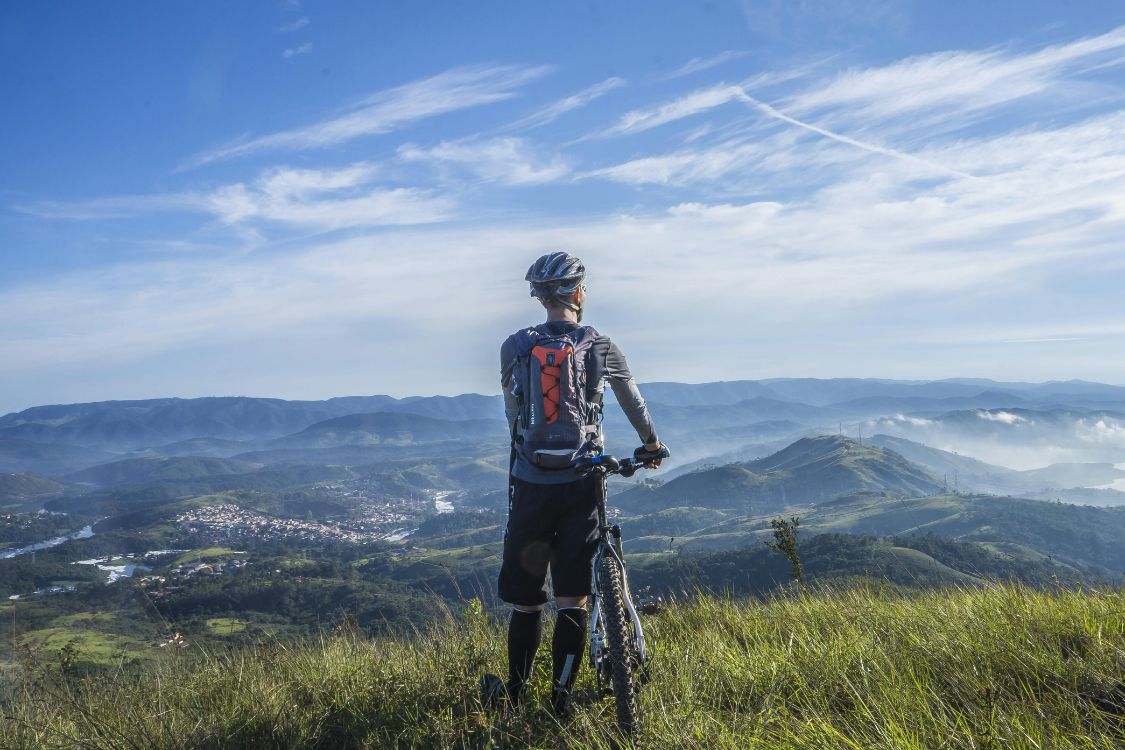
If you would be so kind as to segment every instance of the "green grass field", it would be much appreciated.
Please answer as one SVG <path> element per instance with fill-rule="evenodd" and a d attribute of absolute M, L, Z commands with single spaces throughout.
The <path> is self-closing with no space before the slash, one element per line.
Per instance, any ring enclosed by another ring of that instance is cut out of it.
<path fill-rule="evenodd" d="M 646 620 L 654 657 L 652 679 L 642 694 L 643 727 L 632 746 L 647 748 L 690 748 L 974 750 L 1118 749 L 1125 746 L 1125 591 L 1037 591 L 1008 585 L 901 595 L 875 586 L 792 595 L 762 604 L 704 598 L 677 603 Z M 549 679 L 548 648 L 541 650 L 533 695 L 515 714 L 504 717 L 483 712 L 475 690 L 479 674 L 504 668 L 504 626 L 471 607 L 463 616 L 451 615 L 408 638 L 364 639 L 345 633 L 295 643 L 267 642 L 241 649 L 170 653 L 153 665 L 96 678 L 39 677 L 3 699 L 0 746 L 18 748 L 602 748 L 631 746 L 614 735 L 612 701 L 597 699 L 588 667 L 580 678 L 575 717 L 560 725 L 545 706 Z"/>
<path fill-rule="evenodd" d="M 206 619 L 205 626 L 209 634 L 222 636 L 243 633 L 246 629 L 246 622 L 237 618 L 229 617 L 218 617 Z"/>
<path fill-rule="evenodd" d="M 210 561 L 218 559 L 222 559 L 245 554 L 243 552 L 224 547 L 209 547 L 204 549 L 193 550 L 183 554 L 176 558 L 173 565 L 184 565 L 199 561 Z"/>

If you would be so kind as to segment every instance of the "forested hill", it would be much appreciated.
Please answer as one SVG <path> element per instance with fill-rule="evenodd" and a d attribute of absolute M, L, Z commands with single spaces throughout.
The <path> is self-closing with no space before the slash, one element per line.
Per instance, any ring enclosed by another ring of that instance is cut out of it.
<path fill-rule="evenodd" d="M 876 448 L 842 436 L 828 435 L 800 439 L 782 450 L 759 460 L 705 469 L 681 476 L 659 486 L 641 486 L 616 497 L 615 501 L 625 510 L 658 509 L 679 506 L 698 506 L 712 508 L 746 508 L 760 514 L 794 505 L 805 505 L 831 498 L 862 491 L 891 492 L 904 495 L 924 495 L 936 493 L 942 488 L 941 482 L 893 451 Z"/>

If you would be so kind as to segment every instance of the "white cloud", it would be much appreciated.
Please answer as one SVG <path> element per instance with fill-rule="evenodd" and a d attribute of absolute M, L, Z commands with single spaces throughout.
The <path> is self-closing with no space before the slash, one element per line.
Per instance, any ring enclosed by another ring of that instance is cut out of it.
<path fill-rule="evenodd" d="M 291 22 L 282 25 L 278 27 L 277 31 L 284 33 L 296 31 L 306 27 L 310 22 L 307 17 L 301 17 Z"/>
<path fill-rule="evenodd" d="M 868 127 L 883 124 L 890 118 L 907 118 L 906 127 L 917 128 L 921 114 L 962 127 L 970 122 L 968 114 L 1050 92 L 1066 97 L 1068 82 L 1085 68 L 1101 64 L 1117 65 L 1122 63 L 1121 51 L 1125 48 L 1125 29 L 1124 25 L 1103 35 L 1023 53 L 1000 50 L 943 52 L 908 58 L 882 67 L 850 70 L 840 74 L 827 83 L 813 86 L 793 96 L 783 107 L 796 116 L 825 115 L 836 121 Z"/>
<path fill-rule="evenodd" d="M 751 52 L 743 50 L 730 50 L 708 57 L 696 57 L 666 75 L 664 79 L 673 79 L 683 77 L 707 70 L 733 60 L 748 56 Z"/>
<path fill-rule="evenodd" d="M 438 222 L 450 218 L 455 207 L 451 199 L 435 195 L 432 191 L 408 188 L 385 189 L 365 187 L 376 171 L 371 164 L 361 163 L 337 170 L 316 170 L 277 168 L 265 172 L 252 184 L 238 183 L 215 190 L 207 196 L 207 208 L 226 224 L 260 220 L 327 230 L 355 227 L 419 224 Z"/>
<path fill-rule="evenodd" d="M 977 410 L 977 415 L 981 420 L 996 422 L 1008 425 L 1013 425 L 1027 421 L 1025 417 L 1009 412 L 1003 411 Z"/>
<path fill-rule="evenodd" d="M 546 74 L 551 69 L 546 66 L 524 68 L 494 65 L 456 68 L 437 75 L 373 94 L 360 102 L 344 114 L 303 127 L 278 132 L 233 143 L 204 152 L 190 161 L 186 166 L 196 166 L 264 151 L 313 149 L 336 145 L 361 137 L 386 133 L 412 122 L 442 114 L 505 100 L 515 96 L 518 88 Z"/>
<path fill-rule="evenodd" d="M 74 220 L 79 221 L 123 219 L 154 212 L 199 210 L 205 203 L 204 198 L 197 193 L 178 193 L 174 194 L 109 196 L 100 198 L 70 201 L 40 201 L 17 204 L 11 207 L 18 212 L 48 220 Z"/>
<path fill-rule="evenodd" d="M 428 149 L 409 144 L 399 147 L 398 156 L 405 161 L 456 165 L 466 167 L 484 180 L 511 185 L 529 185 L 555 181 L 567 175 L 570 171 L 568 164 L 558 156 L 545 160 L 536 156 L 527 142 L 522 139 L 509 137 L 484 140 L 475 139 L 443 143 Z"/>
<path fill-rule="evenodd" d="M 741 100 L 744 94 L 740 87 L 725 84 L 699 90 L 656 107 L 632 110 L 621 116 L 618 122 L 601 133 L 602 136 L 613 136 L 640 132 L 681 119 L 703 113 L 732 101 Z"/>
<path fill-rule="evenodd" d="M 91 200 L 70 202 L 41 202 L 16 206 L 17 210 L 46 219 L 91 220 L 118 219 L 163 212 L 211 214 L 229 226 L 261 221 L 319 230 L 432 223 L 447 220 L 455 214 L 456 202 L 452 197 L 439 195 L 430 189 L 377 187 L 372 183 L 380 170 L 372 163 L 360 162 L 348 166 L 332 169 L 300 169 L 276 167 L 263 171 L 255 180 L 225 185 L 211 190 L 148 196 L 114 196 Z"/>
<path fill-rule="evenodd" d="M 556 101 L 513 123 L 510 127 L 514 129 L 531 129 L 550 123 L 569 112 L 584 107 L 593 101 L 618 88 L 625 85 L 625 81 L 617 77 L 610 77 L 603 81 L 586 88 L 572 95 Z"/>
<path fill-rule="evenodd" d="M 918 417 L 913 417 L 899 413 L 891 417 L 881 418 L 876 420 L 875 424 L 889 426 L 894 425 L 899 423 L 909 425 L 913 427 L 927 427 L 937 424 L 934 420 Z"/>
<path fill-rule="evenodd" d="M 311 42 L 306 42 L 294 47 L 285 49 L 281 56 L 287 59 L 300 55 L 306 54 L 312 51 L 313 45 Z"/>
<path fill-rule="evenodd" d="M 684 149 L 673 153 L 657 156 L 643 157 L 609 167 L 590 171 L 586 176 L 607 178 L 619 182 L 637 185 L 653 183 L 679 185 L 711 182 L 725 178 L 732 173 L 766 157 L 771 151 L 760 143 L 727 143 L 704 149 Z"/>

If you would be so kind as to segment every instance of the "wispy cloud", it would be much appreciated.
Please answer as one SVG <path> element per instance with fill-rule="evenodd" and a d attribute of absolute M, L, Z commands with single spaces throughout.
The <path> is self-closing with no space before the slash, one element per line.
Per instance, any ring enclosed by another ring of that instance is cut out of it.
<path fill-rule="evenodd" d="M 622 79 L 617 77 L 610 77 L 603 81 L 586 88 L 572 95 L 554 102 L 513 123 L 509 127 L 513 129 L 531 129 L 550 123 L 569 112 L 583 107 L 613 90 L 624 86 L 626 82 Z"/>
<path fill-rule="evenodd" d="M 431 189 L 379 186 L 372 183 L 379 172 L 375 165 L 363 162 L 336 169 L 300 169 L 277 167 L 265 170 L 255 180 L 230 184 L 210 190 L 146 196 L 115 196 L 83 201 L 66 202 L 54 201 L 15 205 L 16 210 L 42 218 L 61 220 L 112 220 L 164 212 L 210 214 L 224 224 L 234 226 L 263 222 L 324 231 L 344 228 L 424 224 L 445 221 L 455 214 L 456 202 L 452 197 L 439 195 Z"/>
<path fill-rule="evenodd" d="M 422 148 L 412 144 L 403 145 L 398 151 L 399 157 L 405 161 L 460 166 L 468 169 L 483 180 L 510 185 L 529 185 L 555 181 L 570 173 L 570 166 L 561 158 L 556 156 L 546 159 L 539 157 L 525 139 L 506 137 L 483 140 L 474 139 L 442 143 L 431 148 Z"/>
<path fill-rule="evenodd" d="M 190 160 L 186 166 L 191 167 L 267 151 L 317 149 L 340 144 L 357 138 L 390 132 L 409 123 L 437 115 L 505 100 L 515 96 L 519 88 L 544 75 L 551 69 L 547 66 L 521 67 L 504 65 L 455 68 L 435 76 L 376 93 L 364 99 L 344 114 L 303 127 L 250 138 L 207 151 Z"/>
<path fill-rule="evenodd" d="M 236 224 L 259 220 L 326 230 L 354 227 L 424 224 L 443 221 L 451 216 L 455 206 L 451 199 L 435 195 L 432 191 L 409 188 L 365 188 L 376 170 L 372 165 L 362 163 L 338 170 L 316 170 L 280 168 L 267 171 L 251 184 L 240 183 L 224 187 L 207 195 L 207 209 L 225 223 Z"/>
<path fill-rule="evenodd" d="M 308 26 L 310 22 L 308 17 L 303 16 L 293 21 L 282 25 L 277 30 L 278 32 L 285 33 L 293 32 L 299 30 Z"/>
<path fill-rule="evenodd" d="M 751 54 L 749 51 L 739 50 L 730 50 L 708 57 L 696 57 L 664 76 L 665 80 L 670 80 L 687 76 L 707 70 L 737 59 L 743 58 Z"/>
<path fill-rule="evenodd" d="M 281 56 L 287 59 L 300 55 L 306 54 L 312 51 L 313 45 L 311 42 L 306 42 L 294 47 L 285 49 Z"/>
<path fill-rule="evenodd" d="M 617 122 L 604 131 L 601 135 L 612 136 L 642 132 L 671 122 L 702 113 L 741 98 L 743 94 L 741 87 L 726 84 L 722 84 L 696 91 L 656 107 L 631 110 L 620 117 Z"/>
<path fill-rule="evenodd" d="M 986 51 L 952 51 L 912 57 L 881 67 L 849 70 L 792 96 L 783 106 L 797 117 L 820 113 L 840 122 L 857 123 L 866 127 L 880 125 L 897 118 L 908 118 L 907 122 L 917 128 L 919 115 L 931 116 L 959 127 L 974 122 L 966 115 L 1052 92 L 1066 99 L 1074 89 L 1073 76 L 1093 66 L 1116 66 L 1125 62 L 1125 25 L 1101 35 L 1026 52 L 997 49 Z"/>
<path fill-rule="evenodd" d="M 773 118 L 847 145 L 852 146 L 875 153 L 912 162 L 936 171 L 960 177 L 971 178 L 970 174 L 947 167 L 899 150 L 853 138 L 789 116 L 770 105 L 743 93 L 740 99 Z"/>
<path fill-rule="evenodd" d="M 200 210 L 206 202 L 200 194 L 186 192 L 171 194 L 110 196 L 92 199 L 69 201 L 52 200 L 13 204 L 12 210 L 43 219 L 85 221 L 122 219 L 157 212 Z"/>
<path fill-rule="evenodd" d="M 847 71 L 818 81 L 808 75 L 814 68 L 806 68 L 796 77 L 804 82 L 769 103 L 752 92 L 771 84 L 770 75 L 738 84 L 721 84 L 692 92 L 660 104 L 627 112 L 599 136 L 630 136 L 739 102 L 765 117 L 840 144 L 922 167 L 925 171 L 957 177 L 980 176 L 995 168 L 991 155 L 983 155 L 979 166 L 963 160 L 964 153 L 953 152 L 960 165 L 950 164 L 949 156 L 937 157 L 943 137 L 983 118 L 998 116 L 1005 105 L 1051 92 L 1065 103 L 1077 90 L 1089 95 L 1092 85 L 1080 77 L 1092 71 L 1125 64 L 1125 26 L 1106 34 L 1029 51 L 1000 50 L 946 52 L 904 59 L 884 66 Z M 726 176 L 738 179 L 749 169 L 768 169 L 789 181 L 798 167 L 838 166 L 847 158 L 841 151 L 815 147 L 809 140 L 777 144 L 778 135 L 762 130 L 762 120 L 728 114 L 726 130 L 714 128 L 714 116 L 690 137 L 691 147 L 642 156 L 590 173 L 629 183 L 689 184 Z M 1102 90 L 1100 103 L 1123 96 L 1122 91 Z M 1028 159 L 1029 150 L 1015 155 L 1016 162 Z"/>

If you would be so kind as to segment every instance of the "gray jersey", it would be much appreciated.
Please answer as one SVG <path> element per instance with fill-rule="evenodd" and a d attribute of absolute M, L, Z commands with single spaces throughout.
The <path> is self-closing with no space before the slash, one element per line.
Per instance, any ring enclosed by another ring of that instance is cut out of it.
<path fill-rule="evenodd" d="M 601 394 L 607 381 L 610 385 L 618 402 L 642 443 L 655 443 L 659 440 L 645 401 L 641 395 L 620 349 L 606 336 L 598 336 L 591 347 L 587 367 L 592 386 Z M 501 383 L 509 431 L 513 432 L 520 409 L 517 397 L 512 392 L 513 370 L 516 357 L 516 346 L 510 336 L 501 347 Z M 542 484 L 559 484 L 574 481 L 576 476 L 569 470 L 546 470 L 532 465 L 517 450 L 512 470 L 513 475 L 525 481 Z M 579 324 L 567 321 L 551 321 L 535 327 L 541 332 L 553 335 L 569 332 L 579 328 Z"/>

